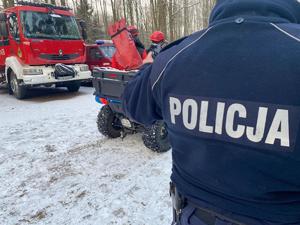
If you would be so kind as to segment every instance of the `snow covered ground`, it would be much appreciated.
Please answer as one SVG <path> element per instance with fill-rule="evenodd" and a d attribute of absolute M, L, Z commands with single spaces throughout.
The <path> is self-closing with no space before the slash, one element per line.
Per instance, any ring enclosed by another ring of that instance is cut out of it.
<path fill-rule="evenodd" d="M 124 139 L 108 140 L 99 134 L 96 127 L 96 117 L 100 107 L 94 100 L 92 88 L 82 87 L 79 93 L 71 94 L 63 89 L 41 89 L 33 90 L 29 99 L 20 101 L 7 94 L 5 89 L 0 89 L 0 225 L 39 224 L 72 225 L 106 225 L 110 224 L 131 225 L 169 225 L 171 220 L 171 204 L 168 195 L 168 185 L 171 167 L 171 153 L 159 154 L 154 153 L 144 147 L 140 135 L 128 136 Z"/>

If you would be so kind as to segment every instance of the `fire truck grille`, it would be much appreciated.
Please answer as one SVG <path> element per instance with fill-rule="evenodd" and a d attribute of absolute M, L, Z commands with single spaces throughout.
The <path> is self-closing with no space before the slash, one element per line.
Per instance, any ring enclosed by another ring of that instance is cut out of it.
<path fill-rule="evenodd" d="M 40 54 L 40 58 L 50 60 L 71 60 L 79 57 L 80 55 L 76 53 L 74 54 L 67 54 L 63 55 L 47 54 Z"/>

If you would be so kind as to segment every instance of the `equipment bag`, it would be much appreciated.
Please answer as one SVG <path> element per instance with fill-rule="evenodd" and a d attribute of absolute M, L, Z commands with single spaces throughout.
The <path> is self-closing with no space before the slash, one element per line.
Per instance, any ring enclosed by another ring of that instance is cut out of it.
<path fill-rule="evenodd" d="M 136 47 L 133 39 L 131 34 L 130 33 L 127 29 L 127 27 L 125 19 L 123 19 L 108 27 L 108 32 L 116 48 L 116 53 L 115 57 L 116 57 L 118 64 L 119 64 L 127 70 L 134 70 L 139 68 L 142 64 L 142 59 Z"/>

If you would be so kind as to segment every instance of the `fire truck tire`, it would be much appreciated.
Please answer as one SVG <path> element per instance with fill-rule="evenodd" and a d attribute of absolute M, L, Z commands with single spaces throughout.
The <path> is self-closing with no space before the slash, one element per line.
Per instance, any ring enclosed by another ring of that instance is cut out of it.
<path fill-rule="evenodd" d="M 14 72 L 13 71 L 10 73 L 9 82 L 9 92 L 14 95 L 17 99 L 24 99 L 26 96 L 27 92 L 27 88 L 25 86 L 21 86 Z"/>
<path fill-rule="evenodd" d="M 98 115 L 97 122 L 98 129 L 101 134 L 107 137 L 112 138 L 117 138 L 121 136 L 122 127 L 119 125 L 117 124 L 120 124 L 119 120 L 116 116 L 115 114 L 108 105 L 106 105 L 102 107 Z"/>
<path fill-rule="evenodd" d="M 81 84 L 80 82 L 76 81 L 70 83 L 66 86 L 69 92 L 78 92 L 80 88 Z"/>
<path fill-rule="evenodd" d="M 166 152 L 171 149 L 171 146 L 168 137 L 168 133 L 166 129 L 165 125 L 163 121 L 157 121 L 155 124 L 149 127 L 146 127 L 144 132 L 143 133 L 142 138 L 145 146 L 155 152 L 162 153 L 162 152 Z"/>

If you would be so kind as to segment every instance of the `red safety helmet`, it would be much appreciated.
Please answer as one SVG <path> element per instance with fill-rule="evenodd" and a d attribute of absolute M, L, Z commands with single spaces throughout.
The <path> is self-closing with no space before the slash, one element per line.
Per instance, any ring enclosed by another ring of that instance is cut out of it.
<path fill-rule="evenodd" d="M 138 36 L 139 34 L 139 32 L 136 26 L 129 26 L 127 27 L 128 31 L 133 35 L 131 36 Z"/>
<path fill-rule="evenodd" d="M 150 40 L 155 43 L 157 43 L 161 42 L 165 40 L 165 36 L 163 32 L 159 31 L 156 31 L 152 33 L 150 37 Z"/>

